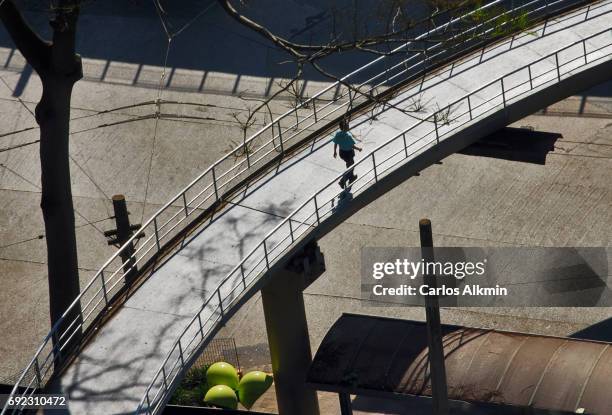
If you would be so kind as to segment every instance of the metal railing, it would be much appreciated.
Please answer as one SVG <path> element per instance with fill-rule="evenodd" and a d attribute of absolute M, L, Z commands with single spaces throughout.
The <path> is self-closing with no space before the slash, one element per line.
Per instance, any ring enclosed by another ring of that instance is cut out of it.
<path fill-rule="evenodd" d="M 606 29 L 551 53 L 482 86 L 428 116 L 379 146 L 351 168 L 359 171 L 359 178 L 351 185 L 352 197 L 357 196 L 401 165 L 448 138 L 459 129 L 477 122 L 486 115 L 503 109 L 534 91 L 538 91 L 557 83 L 575 71 L 589 65 L 609 60 L 612 55 L 612 29 Z M 136 413 L 156 414 L 161 411 L 174 384 L 192 357 L 207 340 L 209 334 L 221 321 L 225 313 L 239 300 L 241 295 L 298 241 L 302 239 L 344 203 L 351 203 L 340 196 L 346 192 L 337 188 L 337 181 L 347 173 L 348 169 L 315 193 L 265 236 L 221 282 L 182 332 L 149 385 Z M 597 43 L 602 39 L 606 41 L 596 48 L 588 44 Z"/>
<path fill-rule="evenodd" d="M 492 15 L 486 20 L 454 34 L 417 52 L 409 50 L 420 40 L 449 31 L 452 27 L 468 20 L 476 11 L 470 11 L 418 36 L 416 40 L 399 46 L 389 54 L 377 58 L 330 85 L 296 107 L 289 110 L 265 126 L 227 155 L 219 160 L 190 183 L 143 224 L 141 230 L 126 242 L 101 268 L 83 289 L 78 297 L 54 325 L 15 384 L 10 396 L 30 396 L 51 378 L 56 361 L 71 352 L 74 341 L 78 341 L 81 333 L 89 328 L 108 312 L 114 298 L 125 285 L 125 275 L 133 269 L 155 258 L 162 248 L 189 225 L 189 218 L 194 218 L 221 201 L 228 191 L 248 178 L 249 174 L 311 135 L 314 130 L 329 124 L 335 118 L 340 118 L 346 111 L 370 100 L 379 88 L 392 88 L 418 75 L 425 74 L 438 63 L 483 45 L 494 38 L 486 39 L 495 29 L 489 24 L 496 19 L 512 13 L 523 12 L 534 21 L 557 12 L 582 1 L 570 0 L 532 0 Z M 130 244 L 138 244 L 132 255 L 123 263 L 120 257 Z M 479 11 L 508 3 L 508 0 L 495 0 L 482 7 Z M 305 226 L 306 222 L 296 220 L 284 221 L 287 226 Z M 368 78 L 349 89 L 344 86 L 360 78 Z M 263 241 L 263 249 L 267 265 L 269 260 L 267 242 Z M 367 73 L 382 65 L 382 70 L 370 77 Z M 291 229 L 290 235 L 293 242 L 296 229 Z M 245 154 L 241 160 L 236 161 L 237 154 Z M 335 95 L 330 99 L 325 98 L 331 91 Z M 320 213 L 317 207 L 315 213 L 318 221 Z M 7 413 L 6 404 L 0 414 Z M 243 278 L 244 285 L 251 281 Z M 252 257 L 252 252 L 242 264 Z M 24 392 L 17 393 L 20 386 Z M 66 320 L 76 315 L 71 322 Z M 147 236 L 138 240 L 143 233 Z M 220 288 L 217 292 L 221 301 Z M 263 139 L 263 144 L 257 145 Z"/>

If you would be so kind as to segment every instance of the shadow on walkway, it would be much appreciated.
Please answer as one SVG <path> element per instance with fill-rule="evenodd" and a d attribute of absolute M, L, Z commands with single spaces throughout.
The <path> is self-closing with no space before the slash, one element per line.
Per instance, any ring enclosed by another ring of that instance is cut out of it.
<path fill-rule="evenodd" d="M 478 141 L 459 152 L 460 154 L 501 159 L 515 161 L 545 165 L 546 157 L 549 153 L 554 151 L 556 141 L 562 137 L 561 134 L 555 133 L 535 131 L 524 128 L 515 128 L 507 127 Z"/>

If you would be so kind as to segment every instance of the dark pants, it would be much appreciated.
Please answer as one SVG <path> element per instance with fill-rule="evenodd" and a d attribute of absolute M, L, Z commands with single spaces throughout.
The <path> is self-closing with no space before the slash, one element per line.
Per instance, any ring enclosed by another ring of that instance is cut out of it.
<path fill-rule="evenodd" d="M 354 161 L 355 153 L 353 149 L 349 150 L 342 150 L 340 149 L 339 153 L 340 157 L 346 164 L 347 168 L 353 165 Z M 353 169 L 350 169 L 342 178 L 340 181 L 341 184 L 344 188 L 346 181 L 352 182 L 356 177 L 353 172 Z"/>

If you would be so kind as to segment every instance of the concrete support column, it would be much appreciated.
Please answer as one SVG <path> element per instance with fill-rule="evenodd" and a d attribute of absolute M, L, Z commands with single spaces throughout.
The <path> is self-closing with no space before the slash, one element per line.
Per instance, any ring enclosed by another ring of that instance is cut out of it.
<path fill-rule="evenodd" d="M 269 282 L 261 291 L 276 391 L 279 415 L 320 415 L 316 391 L 306 387 L 305 382 L 307 373 L 312 360 L 303 296 L 302 292 L 309 282 L 317 278 L 324 270 L 324 261 L 316 242 L 306 246 L 303 251 L 296 255 L 285 268 L 272 275 Z"/>

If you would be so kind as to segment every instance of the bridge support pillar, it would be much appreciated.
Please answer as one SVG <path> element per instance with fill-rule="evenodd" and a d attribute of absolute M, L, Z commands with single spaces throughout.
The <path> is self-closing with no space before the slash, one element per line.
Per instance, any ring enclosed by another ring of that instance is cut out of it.
<path fill-rule="evenodd" d="M 277 402 L 280 415 L 319 415 L 318 399 L 315 390 L 306 387 L 305 383 L 307 372 L 312 361 L 312 357 L 304 304 L 303 291 L 311 282 L 324 272 L 325 268 L 323 256 L 317 244 L 314 242 L 309 244 L 289 262 L 285 268 L 272 276 L 269 283 L 261 290 L 266 326 L 276 390 Z"/>

